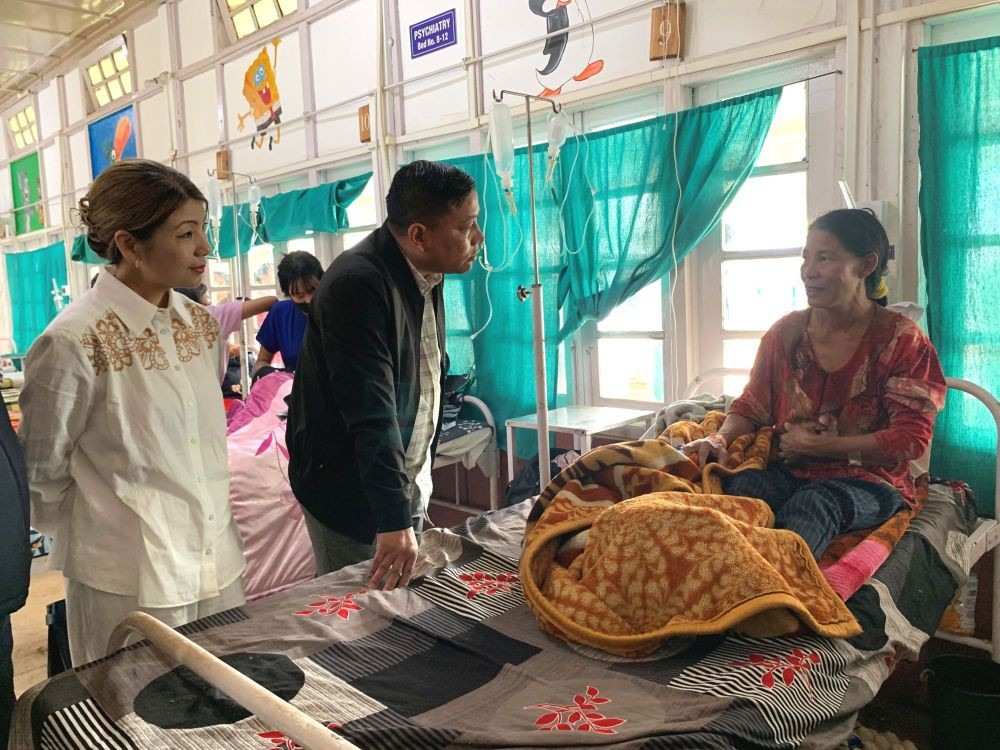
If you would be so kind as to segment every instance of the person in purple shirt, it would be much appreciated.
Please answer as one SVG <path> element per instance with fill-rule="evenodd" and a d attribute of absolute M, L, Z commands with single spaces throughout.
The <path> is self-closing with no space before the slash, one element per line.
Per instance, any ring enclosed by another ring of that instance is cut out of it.
<path fill-rule="evenodd" d="M 310 302 L 323 274 L 323 268 L 314 255 L 304 251 L 294 251 L 285 255 L 277 266 L 277 276 L 281 291 L 288 299 L 282 300 L 273 306 L 262 324 L 256 338 L 260 346 L 254 370 L 255 375 L 264 367 L 270 367 L 275 353 L 280 353 L 284 369 L 288 371 L 294 371 L 305 331 Z"/>

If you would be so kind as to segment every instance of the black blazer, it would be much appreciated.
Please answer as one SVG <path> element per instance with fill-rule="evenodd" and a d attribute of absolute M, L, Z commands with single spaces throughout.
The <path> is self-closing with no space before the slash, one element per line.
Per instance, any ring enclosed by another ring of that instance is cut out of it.
<path fill-rule="evenodd" d="M 414 425 L 420 394 L 419 370 L 420 342 L 424 303 L 408 262 L 385 224 L 348 252 L 343 253 L 327 269 L 313 298 L 290 399 L 286 437 L 290 457 L 289 478 L 296 498 L 314 517 L 332 530 L 369 544 L 377 533 L 407 528 L 413 524 L 415 487 L 405 477 L 405 453 Z M 445 325 L 441 283 L 430 294 L 436 315 L 439 348 L 444 358 Z M 440 408 L 432 444 L 435 448 L 442 420 Z M 441 389 L 446 374 L 442 366 Z"/>
<path fill-rule="evenodd" d="M 27 474 L 24 456 L 16 434 L 12 429 L 6 408 L 0 403 L 0 489 L 0 619 L 21 608 L 24 604 L 28 593 L 31 557 L 29 539 L 29 500 Z"/>

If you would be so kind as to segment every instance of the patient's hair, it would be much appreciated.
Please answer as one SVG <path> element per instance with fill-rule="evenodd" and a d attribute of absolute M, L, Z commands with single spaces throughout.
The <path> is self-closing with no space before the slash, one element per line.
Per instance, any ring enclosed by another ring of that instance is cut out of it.
<path fill-rule="evenodd" d="M 78 204 L 79 217 L 86 228 L 87 241 L 94 252 L 114 265 L 123 259 L 114 239 L 115 233 L 123 229 L 141 241 L 148 240 L 157 228 L 176 210 L 188 200 L 198 200 L 207 207 L 206 198 L 187 176 L 158 162 L 140 159 L 128 159 L 112 164 L 98 175 Z"/>
<path fill-rule="evenodd" d="M 829 232 L 837 238 L 844 248 L 859 258 L 864 258 L 872 252 L 877 254 L 878 262 L 876 267 L 865 279 L 866 290 L 869 296 L 877 289 L 882 278 L 886 272 L 890 249 L 888 238 L 884 228 L 871 210 L 867 209 L 839 209 L 831 211 L 814 220 L 808 230 L 821 230 Z M 874 300 L 884 306 L 888 300 L 884 297 Z"/>
<path fill-rule="evenodd" d="M 302 294 L 311 292 L 316 289 L 323 274 L 323 268 L 318 259 L 310 253 L 305 251 L 293 251 L 284 255 L 277 266 L 276 273 L 280 289 L 286 297 L 292 294 Z"/>
<path fill-rule="evenodd" d="M 405 233 L 411 224 L 420 223 L 432 226 L 452 208 L 459 206 L 475 188 L 475 182 L 468 173 L 445 163 L 417 160 L 399 169 L 394 176 L 386 198 L 387 218 L 394 231 Z"/>

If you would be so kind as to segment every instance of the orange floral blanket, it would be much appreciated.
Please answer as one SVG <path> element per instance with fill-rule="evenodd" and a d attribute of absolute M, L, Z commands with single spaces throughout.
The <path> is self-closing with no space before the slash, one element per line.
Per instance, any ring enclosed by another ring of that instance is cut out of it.
<path fill-rule="evenodd" d="M 524 594 L 542 629 L 563 638 L 624 656 L 647 656 L 670 637 L 737 631 L 756 636 L 783 635 L 806 627 L 823 636 L 848 637 L 860 633 L 860 626 L 826 579 L 802 539 L 792 532 L 773 529 L 773 514 L 762 500 L 721 495 L 721 477 L 729 472 L 766 466 L 773 435 L 768 427 L 732 443 L 730 470 L 713 464 L 703 472 L 669 443 L 687 429 L 692 438 L 697 430 L 712 430 L 712 421 L 700 426 L 688 422 L 672 426 L 658 439 L 621 443 L 592 450 L 560 474 L 545 488 L 528 519 L 519 571 Z"/>

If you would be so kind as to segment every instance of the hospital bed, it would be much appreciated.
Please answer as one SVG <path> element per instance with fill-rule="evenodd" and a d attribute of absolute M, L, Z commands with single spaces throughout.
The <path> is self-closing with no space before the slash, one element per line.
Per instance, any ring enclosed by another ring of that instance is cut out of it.
<path fill-rule="evenodd" d="M 451 530 L 431 529 L 423 537 L 415 584 L 390 594 L 365 589 L 366 565 L 353 566 L 174 631 L 137 619 L 123 626 L 140 628 L 156 645 L 143 641 L 28 690 L 15 708 L 12 748 L 341 748 L 583 747 L 655 748 L 834 747 L 849 735 L 859 710 L 873 698 L 898 661 L 916 659 L 977 554 L 996 543 L 996 521 L 978 518 L 957 486 L 930 485 L 927 502 L 878 571 L 846 602 L 864 633 L 844 640 L 805 635 L 765 638 L 723 635 L 671 640 L 644 659 L 627 659 L 562 641 L 540 631 L 521 594 L 517 560 L 531 501 L 476 517 Z M 948 386 L 965 390 L 986 403 L 1000 428 L 1000 404 L 975 385 L 951 379 Z M 992 650 L 995 659 L 1000 632 L 994 612 Z M 277 699 L 243 681 L 240 674 L 253 678 Z"/>
<path fill-rule="evenodd" d="M 455 465 L 455 506 L 471 508 L 467 500 L 463 504 L 459 488 L 459 465 L 467 470 L 478 466 L 489 482 L 489 509 L 494 510 L 499 508 L 498 494 L 499 470 L 500 463 L 495 421 L 491 411 L 484 401 L 474 396 L 466 395 L 462 396 L 462 406 L 470 406 L 479 412 L 477 417 L 471 419 L 467 418 L 444 424 L 438 443 L 433 465 L 434 469 Z"/>

